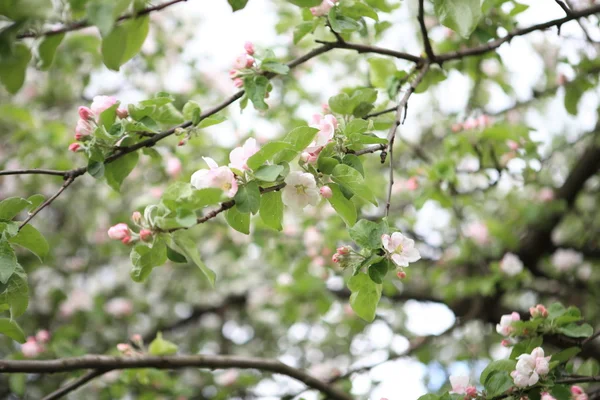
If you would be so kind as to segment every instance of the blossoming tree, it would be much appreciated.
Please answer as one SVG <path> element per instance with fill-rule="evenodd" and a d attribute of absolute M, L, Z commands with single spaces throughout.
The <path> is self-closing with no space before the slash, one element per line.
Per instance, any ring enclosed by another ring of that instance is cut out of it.
<path fill-rule="evenodd" d="M 530 5 L 514 0 L 293 0 L 274 2 L 219 0 L 219 6 L 198 1 L 92 0 L 8 0 L 0 5 L 0 124 L 3 133 L 0 161 L 0 394 L 7 398 L 216 398 L 307 398 L 318 393 L 328 399 L 385 398 L 433 400 L 481 399 L 584 400 L 600 397 L 599 244 L 600 142 L 596 120 L 600 6 L 591 1 L 550 0 Z M 204 50 L 192 37 L 198 22 L 186 16 L 186 7 L 201 8 L 207 18 L 221 6 L 243 19 L 253 7 L 264 7 L 276 17 L 279 40 L 257 44 L 250 33 L 229 29 L 229 35 L 240 35 L 240 49 L 219 49 L 232 58 L 231 69 L 201 75 L 201 63 L 180 56 Z M 371 372 L 411 357 L 427 370 L 424 388 L 392 371 L 391 386 Z M 438 305 L 426 324 L 431 334 L 419 335 L 410 326 L 409 304 Z M 533 85 L 518 76 L 537 67 L 513 59 L 534 55 L 541 67 Z M 440 312 L 453 315 L 450 325 L 439 322 Z M 120 78 L 114 87 L 103 76 Z M 173 75 L 182 86 L 170 88 Z"/>

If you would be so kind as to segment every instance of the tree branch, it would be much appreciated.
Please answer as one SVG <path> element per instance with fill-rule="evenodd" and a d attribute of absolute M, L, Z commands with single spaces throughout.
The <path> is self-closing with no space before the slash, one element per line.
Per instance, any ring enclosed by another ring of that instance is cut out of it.
<path fill-rule="evenodd" d="M 32 174 L 49 175 L 60 176 L 64 177 L 71 171 L 64 171 L 44 169 L 19 169 L 17 170 L 10 170 L 0 171 L 0 176 L 13 175 L 21 175 Z"/>
<path fill-rule="evenodd" d="M 423 63 L 424 59 L 421 57 L 410 54 L 389 49 L 375 46 L 354 43 L 344 42 L 330 42 L 326 41 L 316 40 L 316 42 L 326 45 L 331 45 L 332 48 L 343 49 L 355 50 L 359 53 L 374 53 L 378 54 L 391 56 L 396 58 L 405 60 L 413 62 L 419 65 Z"/>
<path fill-rule="evenodd" d="M 75 178 L 71 176 L 71 177 L 67 178 L 61 187 L 53 196 L 48 199 L 32 212 L 20 225 L 18 229 L 20 230 L 32 219 L 43 209 L 48 206 L 65 190 L 73 183 Z"/>
<path fill-rule="evenodd" d="M 28 32 L 17 35 L 17 39 L 32 38 L 36 38 L 44 36 L 51 36 L 76 30 L 79 30 L 91 26 L 91 22 L 85 19 L 69 24 L 57 29 L 40 32 Z M 172 0 L 165 3 L 158 5 L 146 8 L 138 12 L 130 13 L 124 15 L 115 20 L 117 22 L 149 14 L 155 11 L 159 11 L 173 5 L 188 0 Z"/>
<path fill-rule="evenodd" d="M 425 23 L 424 10 L 424 0 L 419 0 L 419 8 L 418 17 L 422 38 L 424 45 L 425 50 L 429 62 L 432 63 L 436 61 L 436 57 L 434 53 L 429 39 L 428 34 Z"/>
<path fill-rule="evenodd" d="M 93 369 L 105 372 L 115 370 L 145 368 L 168 369 L 178 369 L 192 367 L 210 369 L 234 368 L 255 369 L 285 375 L 295 379 L 310 387 L 320 391 L 335 400 L 352 400 L 351 396 L 312 376 L 298 369 L 292 367 L 277 360 L 234 356 L 191 355 L 169 356 L 162 357 L 152 356 L 117 357 L 98 355 L 89 355 L 85 356 L 51 360 L 0 360 L 0 373 L 54 373 L 74 371 L 84 369 Z"/>
<path fill-rule="evenodd" d="M 102 369 L 97 369 L 88 372 L 75 380 L 69 383 L 46 396 L 41 400 L 56 400 L 86 384 L 88 382 L 102 375 L 109 371 Z"/>

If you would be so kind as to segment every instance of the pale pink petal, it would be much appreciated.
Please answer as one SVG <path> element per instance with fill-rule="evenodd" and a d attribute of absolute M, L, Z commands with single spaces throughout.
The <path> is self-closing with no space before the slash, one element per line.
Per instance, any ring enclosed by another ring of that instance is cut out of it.
<path fill-rule="evenodd" d="M 210 169 L 214 169 L 218 168 L 218 165 L 215 160 L 209 157 L 202 157 L 205 162 L 206 162 Z"/>
<path fill-rule="evenodd" d="M 421 257 L 419 251 L 415 248 L 413 246 L 413 248 L 406 250 L 408 251 L 403 251 L 403 255 L 407 258 L 409 262 L 415 262 L 422 258 Z"/>
<path fill-rule="evenodd" d="M 396 253 L 391 255 L 392 260 L 396 265 L 404 267 L 407 267 L 409 264 L 405 257 L 404 257 L 401 255 Z"/>
<path fill-rule="evenodd" d="M 383 234 L 381 238 L 384 249 L 388 251 L 393 251 L 393 249 L 390 249 L 389 246 L 390 239 L 390 235 L 386 234 Z"/>
<path fill-rule="evenodd" d="M 400 246 L 401 246 L 403 242 L 404 236 L 402 233 L 398 232 L 394 232 L 391 236 L 391 248 L 395 250 L 396 249 Z"/>

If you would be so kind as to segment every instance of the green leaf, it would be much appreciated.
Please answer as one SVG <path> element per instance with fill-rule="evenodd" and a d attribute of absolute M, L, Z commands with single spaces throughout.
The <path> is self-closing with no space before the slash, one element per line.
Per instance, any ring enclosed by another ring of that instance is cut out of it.
<path fill-rule="evenodd" d="M 278 62 L 272 61 L 265 61 L 260 66 L 261 70 L 268 71 L 272 72 L 276 74 L 285 75 L 289 72 L 289 67 L 286 65 Z"/>
<path fill-rule="evenodd" d="M 571 400 L 574 396 L 572 397 L 570 389 L 570 387 L 566 385 L 554 385 L 554 386 L 550 388 L 550 394 L 557 400 Z"/>
<path fill-rule="evenodd" d="M 509 373 L 503 370 L 498 371 L 492 371 L 486 379 L 484 386 L 486 390 L 488 398 L 490 398 L 498 396 L 506 392 L 510 388 L 514 385 L 513 379 L 510 377 Z"/>
<path fill-rule="evenodd" d="M 105 169 L 105 175 L 107 182 L 115 191 L 119 192 L 122 183 L 126 177 L 130 174 L 137 164 L 139 157 L 138 153 L 135 151 L 121 157 L 110 163 L 106 164 Z"/>
<path fill-rule="evenodd" d="M 384 89 L 387 88 L 389 79 L 394 76 L 397 70 L 395 63 L 391 60 L 386 58 L 371 58 L 368 60 L 370 67 L 369 72 L 369 76 L 371 84 L 375 87 Z"/>
<path fill-rule="evenodd" d="M 335 96 L 329 98 L 328 103 L 331 110 L 332 111 L 339 114 L 343 114 L 347 115 L 352 113 L 353 109 L 353 105 L 349 97 L 346 93 L 342 93 Z"/>
<path fill-rule="evenodd" d="M 90 160 L 88 164 L 87 170 L 90 175 L 96 179 L 101 179 L 104 175 L 105 170 L 105 166 L 103 162 Z"/>
<path fill-rule="evenodd" d="M 225 212 L 225 218 L 228 223 L 231 227 L 237 231 L 248 235 L 250 232 L 249 228 L 250 224 L 250 214 L 241 213 L 235 206 Z"/>
<path fill-rule="evenodd" d="M 552 321 L 561 316 L 565 314 L 567 311 L 563 305 L 561 303 L 555 302 L 550 305 L 547 310 L 548 312 L 548 318 L 551 322 Z"/>
<path fill-rule="evenodd" d="M 283 149 L 274 156 L 274 163 L 289 162 L 293 159 L 312 142 L 318 131 L 318 129 L 305 126 L 301 126 L 292 130 L 281 140 L 291 146 L 287 149 Z"/>
<path fill-rule="evenodd" d="M 261 194 L 260 193 L 259 187 L 256 181 L 251 181 L 246 184 L 239 187 L 237 192 L 234 198 L 238 211 L 242 213 L 252 213 L 254 214 L 259 211 Z"/>
<path fill-rule="evenodd" d="M 129 19 L 116 27 L 102 40 L 102 53 L 104 64 L 110 69 L 118 71 L 121 66 L 132 58 L 138 53 L 146 38 L 149 28 L 149 20 L 148 16 L 144 16 L 133 19 Z"/>
<path fill-rule="evenodd" d="M 585 88 L 581 85 L 574 83 L 575 84 L 566 85 L 565 89 L 564 104 L 565 108 L 569 114 L 573 115 L 577 115 L 578 111 L 578 105 L 580 100 L 585 92 Z"/>
<path fill-rule="evenodd" d="M 351 167 L 358 171 L 361 175 L 362 176 L 364 177 L 364 169 L 361 161 L 359 157 L 353 154 L 346 154 L 343 159 L 342 163 Z"/>
<path fill-rule="evenodd" d="M 197 248 L 196 242 L 190 237 L 187 231 L 179 230 L 172 234 L 173 240 L 181 252 L 191 261 L 196 264 L 201 271 L 206 277 L 213 288 L 215 286 L 216 276 L 215 272 L 206 266 L 202 260 Z"/>
<path fill-rule="evenodd" d="M 353 134 L 357 133 L 361 134 L 366 132 L 368 128 L 369 124 L 367 121 L 359 118 L 352 119 L 346 126 L 343 133 L 347 136 L 351 136 Z"/>
<path fill-rule="evenodd" d="M 268 109 L 268 105 L 264 101 L 267 91 L 267 87 L 269 84 L 269 80 L 265 76 L 259 75 L 255 75 L 244 79 L 244 88 L 248 97 L 252 102 L 256 110 L 264 111 Z"/>
<path fill-rule="evenodd" d="M 378 16 L 374 9 L 367 5 L 361 2 L 351 2 L 353 3 L 345 2 L 340 2 L 340 13 L 351 18 L 357 20 L 363 17 L 367 17 L 372 19 L 375 21 L 379 20 Z"/>
<path fill-rule="evenodd" d="M 282 200 L 282 195 L 281 191 L 275 191 L 271 192 L 263 193 L 260 207 L 259 214 L 265 225 L 278 231 L 282 231 L 282 226 L 284 206 Z"/>
<path fill-rule="evenodd" d="M 361 24 L 355 20 L 351 18 L 338 13 L 337 7 L 333 7 L 329 12 L 328 16 L 329 20 L 332 30 L 338 33 L 351 33 L 357 31 L 361 29 Z"/>
<path fill-rule="evenodd" d="M 220 115 L 216 114 L 218 115 L 213 115 L 209 117 L 202 119 L 198 125 L 198 128 L 203 128 L 218 124 L 219 124 L 225 121 L 226 119 L 224 116 Z"/>
<path fill-rule="evenodd" d="M 0 80 L 10 94 L 15 94 L 21 88 L 25 80 L 27 66 L 31 58 L 31 53 L 28 47 L 21 43 L 19 43 L 14 46 L 13 51 L 9 54 L 0 56 Z"/>
<path fill-rule="evenodd" d="M 27 198 L 27 201 L 31 202 L 28 208 L 29 211 L 33 211 L 43 203 L 45 199 L 44 195 L 40 194 L 36 194 Z"/>
<path fill-rule="evenodd" d="M 355 169 L 347 165 L 339 164 L 334 169 L 331 175 L 331 179 L 336 183 L 342 185 L 358 196 L 365 200 L 377 205 L 377 201 L 375 197 L 359 172 Z"/>
<path fill-rule="evenodd" d="M 372 322 L 375 317 L 377 305 L 381 297 L 382 286 L 372 281 L 366 274 L 361 273 L 352 277 L 348 282 L 348 287 L 352 293 L 350 297 L 350 304 L 355 313 L 360 317 L 368 322 Z"/>
<path fill-rule="evenodd" d="M 586 323 L 580 325 L 574 324 L 576 323 L 572 323 L 562 327 L 559 327 L 557 330 L 558 332 L 570 337 L 577 338 L 585 338 L 591 336 L 594 332 L 593 327 Z"/>
<path fill-rule="evenodd" d="M 480 382 L 485 383 L 490 374 L 496 371 L 503 371 L 510 372 L 515 369 L 516 361 L 512 360 L 503 359 L 501 360 L 497 360 L 490 362 L 487 366 L 482 372 L 480 376 Z"/>
<path fill-rule="evenodd" d="M 477 26 L 482 15 L 480 0 L 433 0 L 435 13 L 438 18 L 443 25 L 453 30 L 464 38 L 468 38 Z"/>
<path fill-rule="evenodd" d="M 16 197 L 10 197 L 0 202 L 0 220 L 11 220 L 31 204 L 28 200 L 22 198 Z"/>
<path fill-rule="evenodd" d="M 259 151 L 257 152 L 248 159 L 247 164 L 250 169 L 255 170 L 269 160 L 278 153 L 283 150 L 288 149 L 292 149 L 292 145 L 290 143 L 281 141 L 274 141 L 269 143 L 268 143 L 259 149 Z"/>
<path fill-rule="evenodd" d="M 192 121 L 193 125 L 197 125 L 200 121 L 201 109 L 200 105 L 197 102 L 190 100 L 184 106 L 182 111 L 185 119 Z"/>
<path fill-rule="evenodd" d="M 325 156 L 324 156 L 322 151 L 317 160 L 317 167 L 319 171 L 325 174 L 331 174 L 336 166 L 339 164 L 338 160 L 334 158 Z"/>
<path fill-rule="evenodd" d="M 332 198 L 327 199 L 331 205 L 338 214 L 344 221 L 348 226 L 353 226 L 356 222 L 357 217 L 357 213 L 356 208 L 353 202 L 345 197 L 337 184 L 333 183 L 330 183 L 326 185 L 332 189 Z"/>
<path fill-rule="evenodd" d="M 113 1 L 96 0 L 88 3 L 86 12 L 88 20 L 94 25 L 97 26 L 102 36 L 108 35 L 114 26 L 115 20 L 113 15 L 115 4 Z"/>
<path fill-rule="evenodd" d="M 288 0 L 288 2 L 289 2 L 300 7 L 312 7 L 317 6 L 321 4 L 322 0 Z"/>
<path fill-rule="evenodd" d="M 382 247 L 381 236 L 386 232 L 386 228 L 384 224 L 377 223 L 365 219 L 361 219 L 349 229 L 349 235 L 356 243 L 362 247 L 370 249 L 378 249 Z"/>
<path fill-rule="evenodd" d="M 388 260 L 384 260 L 386 259 L 380 261 L 369 266 L 368 271 L 369 276 L 373 282 L 378 284 L 382 284 L 385 277 L 388 271 Z"/>
<path fill-rule="evenodd" d="M 156 337 L 150 344 L 148 348 L 149 354 L 156 356 L 167 356 L 176 354 L 178 350 L 178 346 L 175 344 L 162 338 L 162 333 L 158 332 Z"/>
<path fill-rule="evenodd" d="M 263 165 L 256 170 L 254 174 L 256 178 L 266 182 L 272 182 L 276 180 L 280 174 L 284 171 L 284 167 L 280 165 Z"/>
<path fill-rule="evenodd" d="M 133 265 L 130 275 L 135 282 L 142 282 L 148 277 L 154 267 L 161 266 L 166 262 L 167 258 L 165 241 L 160 237 L 156 237 L 151 247 L 140 243 L 133 248 L 130 254 L 130 259 Z"/>
<path fill-rule="evenodd" d="M 37 256 L 43 262 L 49 251 L 49 246 L 43 235 L 35 228 L 32 225 L 28 224 L 23 226 L 17 235 L 8 240 L 12 243 L 17 244 L 29 250 Z"/>
<path fill-rule="evenodd" d="M 244 8 L 247 4 L 249 0 L 228 0 L 228 2 L 231 7 L 233 12 L 238 11 Z"/>
<path fill-rule="evenodd" d="M 24 343 L 26 340 L 25 335 L 23 331 L 16 321 L 6 318 L 0 318 L 0 333 L 5 335 L 20 343 Z"/>
<path fill-rule="evenodd" d="M 553 353 L 551 360 L 554 361 L 562 362 L 566 362 L 576 355 L 582 351 L 579 347 L 571 347 L 554 354 Z"/>
<path fill-rule="evenodd" d="M 58 47 L 62 41 L 65 35 L 64 33 L 60 33 L 55 35 L 45 36 L 43 40 L 38 47 L 38 53 L 40 61 L 39 66 L 40 70 L 45 70 L 49 69 L 53 62 Z"/>
<path fill-rule="evenodd" d="M 178 263 L 187 263 L 187 260 L 184 255 L 183 255 L 169 247 L 167 247 L 167 258 L 172 261 Z"/>
<path fill-rule="evenodd" d="M 293 43 L 296 44 L 305 36 L 309 33 L 313 32 L 315 28 L 315 24 L 312 22 L 303 22 L 296 26 L 294 30 L 293 37 Z"/>
<path fill-rule="evenodd" d="M 6 284 L 14 272 L 18 265 L 16 256 L 13 250 L 8 241 L 2 239 L 0 242 L 0 283 Z"/>
<path fill-rule="evenodd" d="M 0 306 L 7 306 L 11 314 L 11 318 L 15 318 L 21 316 L 26 310 L 28 306 L 29 294 L 28 282 L 26 273 L 20 265 L 17 265 L 17 267 L 12 275 L 6 284 L 0 284 Z"/>

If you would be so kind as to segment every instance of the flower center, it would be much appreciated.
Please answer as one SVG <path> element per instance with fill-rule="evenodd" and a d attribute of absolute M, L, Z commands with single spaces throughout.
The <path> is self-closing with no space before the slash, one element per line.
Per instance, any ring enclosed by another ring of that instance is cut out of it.
<path fill-rule="evenodd" d="M 306 194 L 306 187 L 302 185 L 295 185 L 296 191 L 297 189 L 297 194 Z"/>
<path fill-rule="evenodd" d="M 221 187 L 224 191 L 230 190 L 232 186 L 231 183 L 227 182 L 225 183 L 223 183 Z"/>

